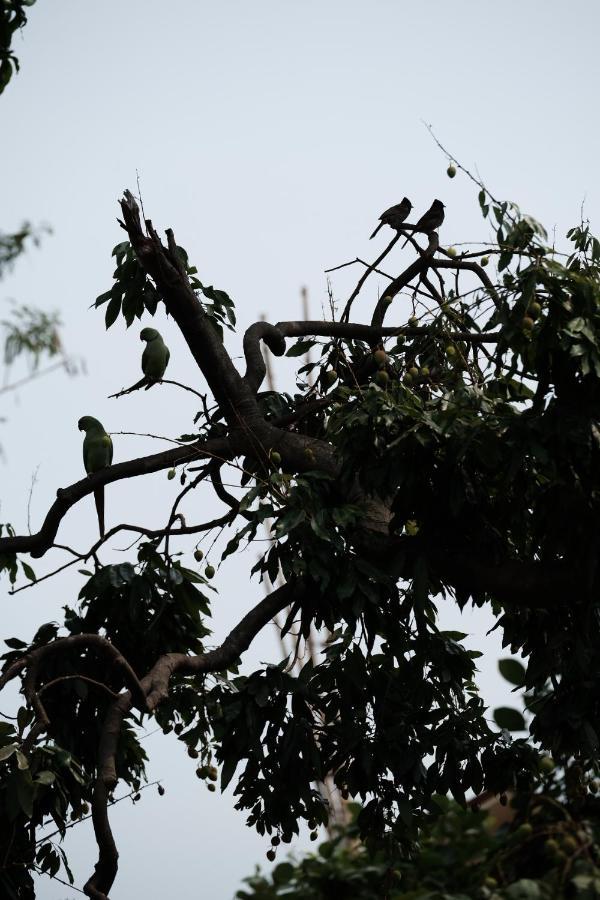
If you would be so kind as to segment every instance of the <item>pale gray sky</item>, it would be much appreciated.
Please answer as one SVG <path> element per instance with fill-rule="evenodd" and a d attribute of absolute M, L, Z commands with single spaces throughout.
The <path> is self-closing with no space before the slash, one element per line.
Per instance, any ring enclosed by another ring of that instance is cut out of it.
<path fill-rule="evenodd" d="M 87 308 L 111 284 L 110 248 L 124 237 L 116 223 L 118 196 L 140 173 L 145 210 L 160 230 L 171 225 L 205 281 L 226 289 L 235 300 L 242 329 L 264 312 L 273 320 L 299 317 L 299 286 L 308 284 L 313 316 L 326 300 L 325 268 L 376 250 L 367 239 L 381 211 L 407 194 L 421 211 L 437 196 L 447 204 L 444 243 L 487 238 L 472 185 L 460 176 L 449 181 L 445 161 L 421 123 L 429 121 L 444 144 L 467 166 L 477 166 L 495 195 L 516 201 L 562 239 L 567 228 L 578 220 L 582 200 L 593 223 L 600 211 L 598 106 L 600 9 L 596 0 L 418 3 L 395 0 L 271 0 L 206 2 L 202 0 L 101 0 L 38 0 L 17 48 L 23 69 L 0 100 L 2 139 L 1 229 L 15 229 L 25 217 L 52 224 L 55 233 L 17 265 L 14 275 L 0 285 L 1 319 L 7 297 L 61 311 L 67 350 L 86 359 L 88 374 L 72 380 L 57 374 L 4 400 L 0 413 L 9 418 L 0 435 L 7 459 L 0 469 L 1 519 L 26 529 L 26 499 L 33 472 L 40 466 L 32 504 L 32 527 L 36 530 L 57 489 L 81 477 L 81 436 L 75 424 L 83 413 L 98 416 L 109 429 L 176 435 L 188 429 L 197 406 L 170 386 L 116 401 L 106 396 L 137 378 L 141 346 L 136 325 L 128 333 L 120 322 L 105 334 L 102 315 Z M 112 896 L 229 899 L 268 847 L 233 809 L 232 794 L 210 796 L 193 775 L 194 767 L 176 741 L 150 736 L 151 774 L 163 779 L 168 793 L 161 801 L 154 793 L 133 809 L 125 802 L 112 813 L 122 866 Z M 64 602 L 73 602 L 81 580 L 71 573 L 5 601 L 5 634 L 29 635 L 38 622 L 57 617 Z M 107 489 L 107 520 L 161 523 L 174 486 L 161 475 Z M 253 549 L 219 572 L 214 624 L 216 640 L 261 596 L 261 587 L 248 581 Z M 202 382 L 173 324 L 160 313 L 156 321 L 172 350 L 170 377 L 201 387 Z M 60 540 L 84 548 L 96 535 L 92 502 L 85 500 L 62 524 Z M 68 841 L 79 884 L 91 871 L 96 851 L 88 828 L 80 827 Z M 493 706 L 506 699 L 506 689 L 495 674 L 496 642 L 488 639 L 489 654 L 481 663 L 483 691 Z M 160 448 L 146 438 L 115 437 L 115 460 Z M 461 623 L 477 646 L 488 620 L 468 610 Z M 76 893 L 45 879 L 39 897 L 61 900 Z M 347 270 L 332 282 L 337 300 L 344 301 L 356 273 Z M 273 658 L 276 643 L 267 636 L 249 661 Z M 207 488 L 194 502 L 210 515 L 210 494 Z M 58 556 L 35 563 L 39 575 L 59 561 Z M 240 354 L 241 334 L 227 340 L 232 353 Z M 115 551 L 105 551 L 103 559 L 124 558 Z M 460 627 L 455 611 L 443 618 Z M 375 282 L 362 307 L 377 294 Z"/>

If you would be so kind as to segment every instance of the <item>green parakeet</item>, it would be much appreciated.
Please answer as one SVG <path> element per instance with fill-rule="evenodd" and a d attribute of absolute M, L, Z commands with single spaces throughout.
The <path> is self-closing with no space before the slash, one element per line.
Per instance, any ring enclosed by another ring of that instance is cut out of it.
<path fill-rule="evenodd" d="M 78 421 L 78 429 L 86 432 L 83 444 L 83 459 L 86 472 L 90 475 L 110 465 L 113 457 L 113 446 L 111 438 L 106 432 L 102 424 L 96 419 L 90 416 L 84 416 Z M 100 536 L 104 537 L 105 530 L 104 525 L 104 486 L 94 490 L 94 496 L 97 512 L 100 532 Z"/>
<path fill-rule="evenodd" d="M 148 382 L 146 390 L 158 381 L 162 380 L 170 358 L 170 352 L 158 331 L 152 328 L 147 327 L 142 330 L 139 338 L 147 343 L 142 355 L 142 370 Z"/>

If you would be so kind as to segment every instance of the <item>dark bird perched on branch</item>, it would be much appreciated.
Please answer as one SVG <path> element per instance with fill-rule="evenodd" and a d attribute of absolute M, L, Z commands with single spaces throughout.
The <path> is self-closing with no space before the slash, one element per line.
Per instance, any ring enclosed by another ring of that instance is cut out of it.
<path fill-rule="evenodd" d="M 431 206 L 418 221 L 415 225 L 405 225 L 403 228 L 410 229 L 414 232 L 419 232 L 428 234 L 434 231 L 440 227 L 444 220 L 444 204 L 435 198 Z M 404 247 L 408 241 L 408 237 L 402 246 Z"/>
<path fill-rule="evenodd" d="M 386 224 L 398 231 L 403 223 L 410 213 L 412 205 L 408 198 L 404 197 L 400 203 L 388 209 L 381 214 L 380 219 L 380 223 L 369 238 L 371 239 L 376 235 L 382 226 Z"/>

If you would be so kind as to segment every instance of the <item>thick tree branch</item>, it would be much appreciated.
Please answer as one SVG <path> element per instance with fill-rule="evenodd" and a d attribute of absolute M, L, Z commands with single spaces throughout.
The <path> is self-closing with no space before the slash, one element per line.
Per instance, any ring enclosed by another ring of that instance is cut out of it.
<path fill-rule="evenodd" d="M 147 234 L 142 228 L 137 202 L 130 192 L 126 191 L 121 202 L 123 224 L 140 264 L 155 283 L 168 312 L 175 320 L 214 396 L 231 424 L 236 425 L 254 421 L 261 417 L 254 395 L 235 368 L 213 324 L 204 311 L 190 283 L 177 252 L 172 232 L 167 232 L 169 247 L 164 247 L 150 221 L 146 222 Z"/>
<path fill-rule="evenodd" d="M 222 671 L 234 663 L 249 646 L 256 635 L 274 616 L 288 605 L 301 602 L 306 589 L 304 582 L 298 581 L 284 585 L 260 601 L 238 624 L 230 633 L 219 648 L 196 657 L 191 657 L 181 653 L 168 654 L 160 658 L 141 683 L 147 698 L 146 703 L 149 710 L 155 709 L 168 694 L 170 677 L 174 674 L 193 674 Z M 93 874 L 84 887 L 85 893 L 96 900 L 106 900 L 117 873 L 118 863 L 118 854 L 108 817 L 109 794 L 117 783 L 115 760 L 119 736 L 123 720 L 131 708 L 131 695 L 127 692 L 120 695 L 108 710 L 103 726 L 98 755 L 98 777 L 95 784 L 92 806 L 93 825 L 99 850 L 99 857 Z"/>
<path fill-rule="evenodd" d="M 246 330 L 243 341 L 243 345 L 247 366 L 244 380 L 255 394 L 266 376 L 266 367 L 260 345 L 261 339 L 275 356 L 282 356 L 285 352 L 285 338 L 276 326 L 271 325 L 267 322 L 262 321 L 253 324 Z"/>
<path fill-rule="evenodd" d="M 217 438 L 202 442 L 180 446 L 166 451 L 116 464 L 99 471 L 63 489 L 57 490 L 57 498 L 50 508 L 39 531 L 31 535 L 0 538 L 0 553 L 11 553 L 28 552 L 34 557 L 41 557 L 52 545 L 61 521 L 71 507 L 84 497 L 92 493 L 98 487 L 121 480 L 160 471 L 196 459 L 206 458 L 231 459 L 239 452 L 244 452 L 244 441 L 241 435 L 240 446 L 236 446 L 235 440 L 232 436 L 228 438 Z"/>

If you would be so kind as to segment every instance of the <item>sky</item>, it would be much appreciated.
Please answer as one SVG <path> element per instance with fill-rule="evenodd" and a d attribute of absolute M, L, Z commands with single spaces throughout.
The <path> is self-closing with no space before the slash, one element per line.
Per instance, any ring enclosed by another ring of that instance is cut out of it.
<path fill-rule="evenodd" d="M 229 352 L 239 359 L 243 330 L 264 313 L 270 321 L 300 317 L 300 287 L 307 285 L 312 318 L 320 317 L 328 302 L 325 269 L 353 259 L 372 257 L 385 239 L 367 240 L 382 210 L 409 195 L 417 213 L 438 197 L 447 205 L 442 244 L 489 239 L 472 184 L 462 174 L 448 180 L 446 160 L 425 127 L 428 122 L 448 151 L 481 176 L 495 196 L 515 201 L 544 224 L 559 244 L 583 211 L 595 224 L 600 219 L 598 92 L 600 8 L 595 0 L 417 3 L 400 0 L 255 0 L 172 0 L 168 4 L 154 0 L 38 0 L 15 47 L 23 68 L 0 99 L 1 159 L 0 230 L 11 231 L 25 219 L 53 226 L 40 249 L 32 249 L 0 285 L 0 320 L 7 315 L 10 299 L 61 312 L 64 348 L 81 366 L 76 378 L 58 372 L 0 398 L 0 436 L 5 458 L 0 463 L 0 519 L 27 530 L 27 500 L 31 487 L 31 528 L 36 531 L 57 489 L 82 477 L 81 436 L 75 423 L 84 413 L 99 417 L 109 431 L 176 436 L 189 429 L 197 407 L 192 397 L 168 385 L 114 401 L 107 396 L 139 378 L 139 324 L 127 331 L 122 320 L 105 333 L 102 315 L 89 306 L 112 282 L 111 248 L 124 238 L 116 220 L 120 193 L 140 182 L 145 211 L 159 231 L 171 226 L 205 282 L 226 290 L 236 301 L 240 330 L 228 339 Z M 162 779 L 168 793 L 162 799 L 150 788 L 135 808 L 126 800 L 113 810 L 112 820 L 122 859 L 112 900 L 131 896 L 230 899 L 257 862 L 264 865 L 267 846 L 233 809 L 232 793 L 211 796 L 193 776 L 194 765 L 175 740 L 149 735 L 150 777 Z M 83 578 L 71 570 L 13 598 L 4 597 L 6 635 L 30 636 L 39 623 L 59 616 L 61 606 L 74 600 Z M 175 489 L 163 473 L 106 489 L 107 524 L 133 519 L 159 527 Z M 216 576 L 215 641 L 261 598 L 262 586 L 247 579 L 255 549 L 228 561 Z M 470 646 L 486 648 L 480 664 L 482 692 L 492 706 L 511 701 L 496 671 L 497 636 L 484 637 L 490 622 L 478 611 L 443 609 L 443 623 L 469 633 Z M 155 323 L 171 349 L 170 377 L 203 391 L 204 383 L 173 323 L 159 312 Z M 83 549 L 95 539 L 93 503 L 88 497 L 64 519 L 58 540 Z M 96 854 L 90 828 L 74 827 L 67 845 L 79 885 L 89 876 Z M 167 446 L 155 438 L 114 435 L 115 462 Z M 247 670 L 278 654 L 272 630 L 248 654 Z M 342 304 L 358 274 L 351 266 L 332 276 L 333 297 Z M 45 900 L 71 900 L 75 891 L 45 879 L 38 890 Z M 195 497 L 191 512 L 209 518 L 216 510 L 207 487 Z M 39 577 L 62 561 L 56 551 L 34 565 Z M 366 316 L 380 286 L 374 281 L 355 314 Z M 104 561 L 123 559 L 124 540 L 102 553 Z M 290 366 L 277 363 L 276 383 L 289 384 Z M 295 851 L 309 846 L 304 833 Z"/>

